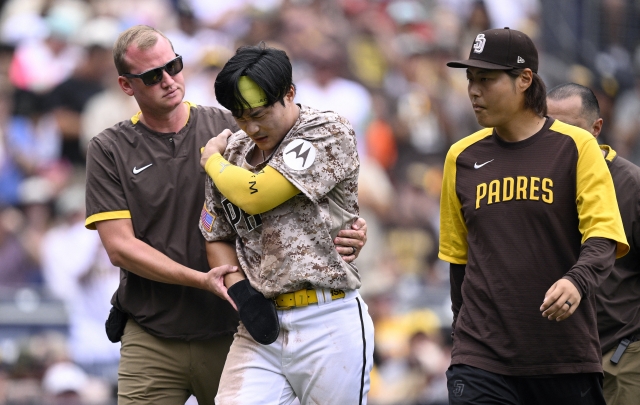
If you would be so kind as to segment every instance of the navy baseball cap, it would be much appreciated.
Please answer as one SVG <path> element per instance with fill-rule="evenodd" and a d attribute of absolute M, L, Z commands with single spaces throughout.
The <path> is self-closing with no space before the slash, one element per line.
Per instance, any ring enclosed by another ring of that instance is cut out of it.
<path fill-rule="evenodd" d="M 448 62 L 447 66 L 454 68 L 462 68 L 473 67 L 496 70 L 506 70 L 530 68 L 535 73 L 537 73 L 538 67 L 538 52 L 532 40 L 525 34 L 519 31 L 510 29 L 506 27 L 502 29 L 492 29 L 484 31 L 477 35 L 471 48 L 468 60 Z"/>

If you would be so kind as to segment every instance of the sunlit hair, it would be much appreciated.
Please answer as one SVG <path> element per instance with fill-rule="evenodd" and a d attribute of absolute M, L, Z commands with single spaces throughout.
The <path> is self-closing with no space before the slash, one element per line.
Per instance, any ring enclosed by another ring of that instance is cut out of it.
<path fill-rule="evenodd" d="M 290 60 L 284 51 L 274 48 L 268 47 L 262 42 L 256 46 L 244 46 L 239 48 L 236 53 L 225 65 L 218 75 L 215 82 L 215 92 L 217 101 L 223 106 L 231 111 L 234 117 L 241 117 L 246 109 L 251 109 L 250 105 L 243 97 L 238 88 L 238 82 L 241 76 L 249 76 L 266 94 L 267 102 L 264 106 L 269 107 L 279 101 L 284 106 L 284 98 L 292 86 L 292 68 Z"/>
<path fill-rule="evenodd" d="M 546 86 L 543 81 L 537 73 L 532 72 L 532 82 L 528 89 L 525 92 L 525 96 L 524 105 L 525 109 L 529 109 L 535 112 L 537 115 L 542 117 L 547 115 L 546 90 Z M 524 70 L 524 69 L 514 69 L 505 71 L 514 81 Z"/>
<path fill-rule="evenodd" d="M 127 49 L 131 44 L 135 44 L 139 50 L 147 50 L 154 46 L 157 42 L 159 36 L 167 39 L 173 50 L 173 46 L 168 38 L 161 32 L 149 26 L 143 25 L 138 25 L 128 29 L 120 34 L 113 47 L 113 52 L 114 62 L 119 75 L 130 73 L 130 67 L 126 62 L 125 58 Z"/>

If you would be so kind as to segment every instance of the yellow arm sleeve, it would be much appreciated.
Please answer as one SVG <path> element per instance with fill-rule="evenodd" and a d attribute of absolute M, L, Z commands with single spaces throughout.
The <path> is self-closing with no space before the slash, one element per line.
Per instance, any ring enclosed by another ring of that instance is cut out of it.
<path fill-rule="evenodd" d="M 205 165 L 205 171 L 213 180 L 216 186 L 225 197 L 235 205 L 250 215 L 256 215 L 271 210 L 301 192 L 296 187 L 274 168 L 267 166 L 260 172 L 255 174 L 247 170 L 231 164 L 218 153 L 210 157 Z"/>

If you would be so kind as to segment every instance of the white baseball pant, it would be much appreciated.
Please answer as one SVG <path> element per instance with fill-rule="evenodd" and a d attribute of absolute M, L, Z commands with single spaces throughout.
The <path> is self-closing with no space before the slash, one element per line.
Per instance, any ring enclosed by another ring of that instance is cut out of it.
<path fill-rule="evenodd" d="M 269 346 L 260 345 L 252 339 L 241 323 L 236 334 L 226 361 L 215 402 L 219 405 L 291 405 L 297 397 L 302 405 L 344 405 L 366 404 L 369 387 L 369 376 L 373 363 L 374 327 L 367 308 L 358 291 L 347 291 L 345 298 L 307 306 L 278 311 L 281 329 L 277 340 Z"/>

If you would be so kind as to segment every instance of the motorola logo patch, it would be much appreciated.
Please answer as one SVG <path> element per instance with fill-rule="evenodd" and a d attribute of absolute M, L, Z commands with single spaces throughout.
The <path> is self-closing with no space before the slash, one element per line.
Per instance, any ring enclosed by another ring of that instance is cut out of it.
<path fill-rule="evenodd" d="M 295 139 L 285 149 L 283 152 L 284 163 L 293 170 L 303 170 L 309 168 L 315 160 L 316 156 L 316 148 L 309 142 L 302 139 Z"/>

